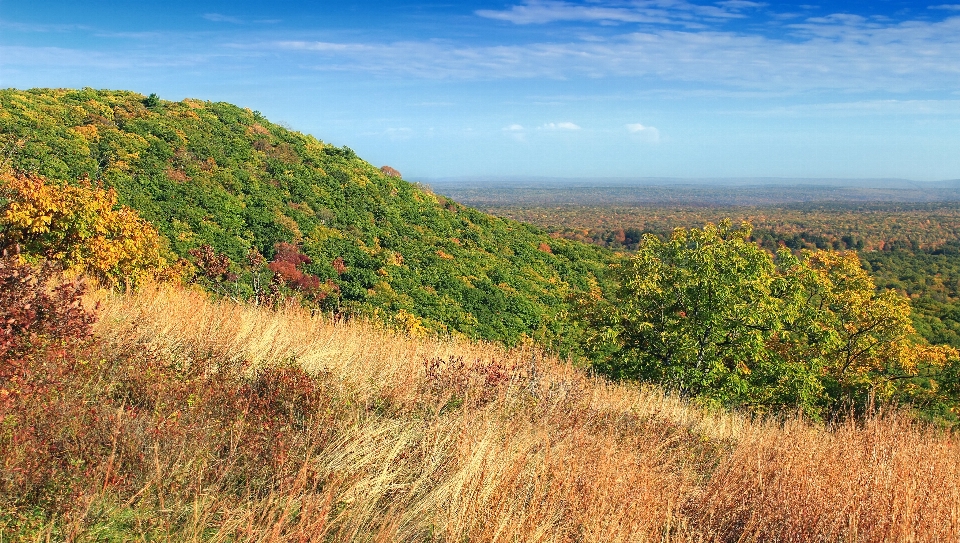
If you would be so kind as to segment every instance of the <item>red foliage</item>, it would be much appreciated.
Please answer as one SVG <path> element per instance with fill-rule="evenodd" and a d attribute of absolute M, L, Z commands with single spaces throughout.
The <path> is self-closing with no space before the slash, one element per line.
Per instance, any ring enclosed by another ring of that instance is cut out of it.
<path fill-rule="evenodd" d="M 286 262 L 291 264 L 295 267 L 301 264 L 308 264 L 313 261 L 308 256 L 301 253 L 296 245 L 285 242 L 280 242 L 275 245 L 275 251 L 274 262 Z"/>
<path fill-rule="evenodd" d="M 204 244 L 197 248 L 189 251 L 190 256 L 194 258 L 194 262 L 206 278 L 216 281 L 222 280 L 231 281 L 237 281 L 237 275 L 229 271 L 230 260 L 224 253 L 216 253 L 210 245 Z"/>
<path fill-rule="evenodd" d="M 300 269 L 301 264 L 308 264 L 313 261 L 307 256 L 301 253 L 296 245 L 284 242 L 276 243 L 274 259 L 267 266 L 274 274 L 275 281 L 279 281 L 291 288 L 295 289 L 318 301 L 324 300 L 328 295 L 339 292 L 339 287 L 329 279 L 322 283 L 319 277 L 305 272 Z M 345 272 L 346 268 L 340 258 L 340 265 Z M 338 269 L 336 259 L 333 264 L 335 269 Z"/>
<path fill-rule="evenodd" d="M 80 281 L 68 281 L 48 289 L 54 274 L 53 268 L 48 265 L 38 269 L 31 266 L 18 263 L 18 258 L 5 252 L 0 259 L 0 362 L 20 357 L 44 342 L 74 343 L 88 337 L 93 317 L 82 308 L 81 300 L 85 287 Z M 5 378 L 6 372 L 12 365 L 4 362 L 4 367 L 0 369 L 0 379 Z"/>
<path fill-rule="evenodd" d="M 88 341 L 94 316 L 81 307 L 82 283 L 57 284 L 52 270 L 19 264 L 15 258 L 4 254 L 0 261 L 0 417 L 4 424 L 0 437 L 0 507 L 67 511 L 86 503 L 83 497 L 109 490 L 132 500 L 157 477 L 161 465 L 188 450 L 205 459 L 202 470 L 184 482 L 165 481 L 164 492 L 192 495 L 198 487 L 220 486 L 222 491 L 248 497 L 251 492 L 269 492 L 298 474 L 312 451 L 309 444 L 328 425 L 315 423 L 333 404 L 324 383 L 294 365 L 262 368 L 252 378 L 250 368 L 242 362 L 231 365 L 217 352 L 198 353 L 185 364 L 182 358 L 136 347 L 114 349 Z"/>
<path fill-rule="evenodd" d="M 331 264 L 334 269 L 338 275 L 341 275 L 347 271 L 347 267 L 342 257 L 338 257 L 332 261 Z"/>

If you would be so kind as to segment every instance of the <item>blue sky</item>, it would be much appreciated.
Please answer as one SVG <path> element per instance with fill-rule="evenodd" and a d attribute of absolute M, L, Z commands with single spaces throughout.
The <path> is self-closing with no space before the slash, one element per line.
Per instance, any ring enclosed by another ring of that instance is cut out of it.
<path fill-rule="evenodd" d="M 83 87 L 129 89 L 177 101 L 186 97 L 227 101 L 263 112 L 269 118 L 337 145 L 348 145 L 374 164 L 395 166 L 408 178 L 464 176 L 788 177 L 901 178 L 928 180 L 960 178 L 960 5 L 895 1 L 783 3 L 746 1 L 649 0 L 422 2 L 171 1 L 163 2 L 0 0 L 0 87 Z"/>

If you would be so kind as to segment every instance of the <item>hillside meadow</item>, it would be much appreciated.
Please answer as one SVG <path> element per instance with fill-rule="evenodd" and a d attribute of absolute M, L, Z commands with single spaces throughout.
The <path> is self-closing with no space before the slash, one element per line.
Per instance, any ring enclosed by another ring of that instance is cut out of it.
<path fill-rule="evenodd" d="M 332 320 L 291 305 L 277 310 L 216 300 L 193 288 L 147 285 L 125 294 L 102 290 L 85 293 L 81 303 L 96 315 L 87 335 L 32 345 L 0 393 L 0 455 L 4 463 L 0 489 L 0 538 L 4 541 L 816 541 L 950 541 L 960 535 L 960 438 L 891 412 L 823 427 L 791 416 L 757 421 L 726 412 L 709 412 L 648 387 L 607 382 L 527 345 L 512 349 L 464 340 L 408 337 L 359 320 Z"/>

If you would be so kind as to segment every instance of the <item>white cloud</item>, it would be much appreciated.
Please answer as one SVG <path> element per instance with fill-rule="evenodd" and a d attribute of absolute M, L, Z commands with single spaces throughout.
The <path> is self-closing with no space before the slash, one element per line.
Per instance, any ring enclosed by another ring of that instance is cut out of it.
<path fill-rule="evenodd" d="M 514 140 L 518 142 L 526 142 L 526 132 L 523 126 L 519 124 L 514 123 L 507 126 L 502 129 L 504 133 Z"/>
<path fill-rule="evenodd" d="M 621 33 L 602 42 L 552 41 L 514 45 L 471 46 L 444 41 L 406 41 L 387 44 L 287 41 L 260 44 L 254 47 L 288 50 L 316 58 L 300 60 L 301 65 L 321 70 L 358 71 L 433 79 L 579 78 L 630 77 L 706 85 L 728 89 L 775 91 L 786 94 L 830 89 L 860 92 L 880 90 L 894 92 L 955 89 L 960 73 L 960 17 L 935 21 L 879 22 L 860 17 L 836 15 L 809 19 L 800 24 L 786 26 L 789 35 L 782 39 L 742 32 L 663 30 Z"/>
<path fill-rule="evenodd" d="M 542 2 L 533 1 L 519 6 L 515 5 L 506 10 L 479 10 L 475 13 L 482 17 L 500 20 L 522 25 L 529 24 L 543 24 L 561 21 L 623 22 L 638 23 L 667 23 L 671 20 L 661 10 L 635 10 L 613 7 L 591 6 L 576 5 L 571 3 L 550 1 Z"/>
<path fill-rule="evenodd" d="M 161 52 L 152 51 L 147 53 L 139 50 L 135 50 L 122 54 L 114 54 L 70 48 L 11 46 L 0 45 L 0 68 L 26 67 L 31 71 L 40 70 L 75 69 L 80 68 L 104 70 L 130 70 L 144 69 L 196 67 L 214 62 L 218 57 L 215 53 L 172 55 L 165 55 Z"/>
<path fill-rule="evenodd" d="M 940 5 L 928 6 L 928 9 L 945 10 L 960 11 L 960 4 L 942 4 Z"/>
<path fill-rule="evenodd" d="M 960 115 L 960 100 L 910 100 L 876 99 L 847 102 L 834 102 L 792 105 L 766 109 L 761 109 L 726 111 L 725 115 L 764 117 L 828 117 L 834 119 L 842 117 L 874 116 L 881 114 L 891 115 L 932 116 L 940 117 Z"/>
<path fill-rule="evenodd" d="M 276 46 L 283 49 L 308 51 L 325 52 L 355 52 L 370 51 L 376 49 L 376 47 L 362 44 L 326 42 L 318 41 L 282 41 L 274 43 Z"/>
<path fill-rule="evenodd" d="M 659 142 L 660 136 L 659 130 L 656 127 L 648 126 L 638 123 L 626 124 L 627 131 L 639 138 L 642 142 L 651 143 L 655 143 Z"/>
<path fill-rule="evenodd" d="M 757 9 L 767 7 L 767 3 L 744 0 L 727 0 L 725 1 L 717 2 L 717 5 L 731 9 Z"/>
<path fill-rule="evenodd" d="M 262 59 L 269 55 L 304 70 L 360 72 L 381 76 L 433 80 L 459 80 L 635 78 L 647 89 L 665 88 L 670 92 L 776 93 L 780 97 L 833 90 L 856 92 L 954 91 L 960 78 L 960 18 L 952 11 L 943 12 L 940 20 L 912 20 L 893 22 L 852 15 L 830 15 L 800 20 L 791 25 L 769 19 L 768 31 L 751 33 L 748 26 L 734 32 L 723 31 L 720 13 L 730 15 L 737 9 L 756 9 L 740 0 L 730 0 L 714 6 L 698 6 L 685 0 L 599 0 L 577 4 L 556 0 L 530 0 L 482 15 L 529 24 L 568 16 L 621 21 L 644 18 L 668 22 L 602 34 L 602 41 L 586 41 L 577 32 L 564 38 L 546 37 L 534 42 L 475 45 L 466 41 L 430 39 L 389 42 L 288 39 L 251 41 L 249 32 L 229 43 L 200 43 L 198 35 L 166 33 L 178 39 L 141 35 L 135 37 L 166 43 L 152 48 L 101 51 L 48 47 L 0 46 L 0 67 L 22 66 L 26 70 L 62 66 L 224 66 L 232 59 Z M 207 13 L 207 20 L 238 23 L 241 19 L 217 13 Z M 708 30 L 691 30 L 693 24 L 712 22 Z M 952 10 L 960 4 L 945 4 L 931 8 Z M 0 31 L 10 25 L 0 20 Z M 553 32 L 536 35 L 557 36 Z"/>
<path fill-rule="evenodd" d="M 581 127 L 571 122 L 561 122 L 557 123 L 547 123 L 541 126 L 542 129 L 551 130 L 580 130 Z"/>

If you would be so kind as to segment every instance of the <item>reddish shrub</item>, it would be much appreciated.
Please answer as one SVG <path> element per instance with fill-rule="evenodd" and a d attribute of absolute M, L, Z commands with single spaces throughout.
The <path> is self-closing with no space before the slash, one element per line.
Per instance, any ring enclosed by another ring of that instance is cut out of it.
<path fill-rule="evenodd" d="M 286 262 L 291 264 L 296 267 L 302 264 L 308 264 L 313 261 L 308 256 L 301 253 L 296 245 L 285 242 L 280 242 L 275 245 L 275 251 L 274 262 Z"/>
<path fill-rule="evenodd" d="M 290 288 L 300 291 L 305 295 L 319 301 L 323 300 L 333 293 L 339 292 L 339 287 L 329 279 L 324 283 L 318 277 L 305 272 L 300 269 L 301 264 L 308 264 L 313 261 L 307 256 L 301 253 L 296 245 L 284 242 L 276 243 L 274 259 L 268 264 L 268 268 L 274 273 L 275 281 L 278 280 Z M 343 260 L 339 258 L 333 262 L 334 269 L 346 270 Z"/>
<path fill-rule="evenodd" d="M 205 244 L 188 252 L 193 259 L 196 265 L 206 278 L 216 281 L 226 280 L 227 281 L 233 281 L 237 280 L 237 275 L 229 271 L 230 260 L 225 254 L 216 252 L 210 245 Z"/>
<path fill-rule="evenodd" d="M 39 496 L 69 498 L 72 492 L 64 474 L 69 472 L 73 478 L 81 476 L 84 465 L 76 462 L 77 444 L 70 432 L 80 424 L 92 433 L 93 441 L 109 440 L 110 431 L 86 415 L 97 410 L 93 402 L 70 402 L 61 384 L 64 380 L 77 378 L 79 361 L 77 354 L 90 334 L 94 316 L 83 309 L 81 301 L 85 286 L 79 281 L 57 283 L 56 270 L 48 264 L 38 268 L 20 263 L 15 256 L 5 253 L 0 258 L 0 421 L 4 421 L 5 431 L 0 436 L 0 454 L 4 467 L 0 481 L 0 496 L 15 495 L 27 500 Z M 83 447 L 92 448 L 98 446 L 89 441 Z"/>
<path fill-rule="evenodd" d="M 391 166 L 383 165 L 380 169 L 386 176 L 391 177 L 402 177 L 401 173 L 397 170 Z"/>
<path fill-rule="evenodd" d="M 65 282 L 49 289 L 55 270 L 49 265 L 38 268 L 18 263 L 17 257 L 4 252 L 0 260 L 0 360 L 25 356 L 45 342 L 74 343 L 89 336 L 93 317 L 83 309 L 80 301 L 86 287 L 79 281 Z M 5 369 L 0 369 L 1 376 Z"/>

